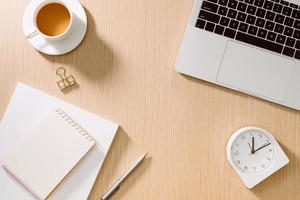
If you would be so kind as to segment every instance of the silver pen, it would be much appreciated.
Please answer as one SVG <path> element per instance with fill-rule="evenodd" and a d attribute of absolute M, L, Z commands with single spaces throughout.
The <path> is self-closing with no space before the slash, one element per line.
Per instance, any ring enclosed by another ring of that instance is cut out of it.
<path fill-rule="evenodd" d="M 149 153 L 146 153 L 137 160 L 122 176 L 118 179 L 117 180 L 104 194 L 101 199 L 102 200 L 107 200 L 119 189 L 121 185 L 126 179 L 127 178 L 139 167 L 144 160 L 148 154 Z"/>

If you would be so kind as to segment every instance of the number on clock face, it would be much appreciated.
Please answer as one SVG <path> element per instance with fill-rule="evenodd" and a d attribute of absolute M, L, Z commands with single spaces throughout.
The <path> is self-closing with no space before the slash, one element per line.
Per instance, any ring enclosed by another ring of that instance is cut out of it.
<path fill-rule="evenodd" d="M 255 173 L 260 172 L 268 168 L 272 163 L 274 159 L 274 145 L 272 141 L 268 136 L 268 135 L 261 131 L 257 130 L 250 130 L 243 133 L 236 138 L 231 148 L 231 155 L 233 162 L 241 171 L 249 173 Z"/>

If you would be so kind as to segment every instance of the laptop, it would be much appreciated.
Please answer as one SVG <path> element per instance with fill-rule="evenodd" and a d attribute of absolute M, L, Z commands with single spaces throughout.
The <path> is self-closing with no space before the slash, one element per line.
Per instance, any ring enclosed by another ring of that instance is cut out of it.
<path fill-rule="evenodd" d="M 181 73 L 188 75 L 216 84 L 252 95 L 260 98 L 296 109 L 300 110 L 300 7 L 298 4 L 281 0 L 195 0 L 192 12 L 183 39 L 176 62 L 176 70 Z"/>

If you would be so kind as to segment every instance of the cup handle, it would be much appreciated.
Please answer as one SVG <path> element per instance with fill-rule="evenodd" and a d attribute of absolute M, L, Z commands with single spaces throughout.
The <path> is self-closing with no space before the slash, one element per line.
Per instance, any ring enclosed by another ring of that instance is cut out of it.
<path fill-rule="evenodd" d="M 32 32 L 26 36 L 26 39 L 29 39 L 35 37 L 37 34 L 38 36 L 38 31 L 36 30 Z"/>

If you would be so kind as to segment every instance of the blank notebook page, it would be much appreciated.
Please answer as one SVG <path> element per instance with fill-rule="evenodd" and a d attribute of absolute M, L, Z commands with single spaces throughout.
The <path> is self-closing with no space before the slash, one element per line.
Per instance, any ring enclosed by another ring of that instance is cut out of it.
<path fill-rule="evenodd" d="M 39 125 L 26 139 L 13 148 L 3 161 L 3 167 L 9 172 L 39 199 L 46 199 L 62 180 L 93 146 L 96 142 L 85 131 L 62 110 L 58 109 L 51 112 Z"/>

